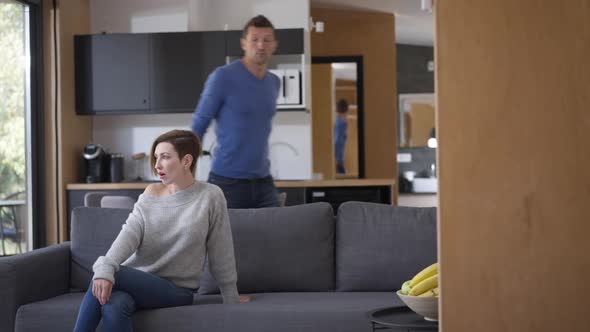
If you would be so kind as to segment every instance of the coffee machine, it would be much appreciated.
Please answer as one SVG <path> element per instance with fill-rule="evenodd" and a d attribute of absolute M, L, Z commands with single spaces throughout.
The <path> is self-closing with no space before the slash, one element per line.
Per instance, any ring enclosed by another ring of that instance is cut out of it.
<path fill-rule="evenodd" d="M 84 147 L 83 156 L 85 160 L 86 172 L 86 183 L 94 183 L 107 182 L 109 178 L 109 173 L 110 155 L 106 153 L 102 146 L 98 144 L 88 144 Z"/>

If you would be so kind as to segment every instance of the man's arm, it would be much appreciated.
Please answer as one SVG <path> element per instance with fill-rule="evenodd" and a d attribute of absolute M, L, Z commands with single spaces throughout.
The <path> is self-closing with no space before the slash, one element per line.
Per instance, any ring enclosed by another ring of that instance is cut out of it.
<path fill-rule="evenodd" d="M 223 103 L 224 92 L 221 71 L 218 69 L 209 75 L 192 119 L 192 131 L 202 140 L 211 121 L 215 118 Z"/>

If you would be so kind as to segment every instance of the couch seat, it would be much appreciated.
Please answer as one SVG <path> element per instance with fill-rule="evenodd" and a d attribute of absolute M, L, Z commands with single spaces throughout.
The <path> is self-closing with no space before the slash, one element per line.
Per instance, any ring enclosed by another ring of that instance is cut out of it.
<path fill-rule="evenodd" d="M 327 331 L 356 332 L 371 331 L 371 325 L 366 315 L 369 310 L 382 307 L 403 305 L 393 292 L 319 292 L 303 293 L 269 293 L 251 294 L 252 302 L 246 304 L 222 306 L 220 295 L 195 295 L 195 305 L 191 306 L 139 311 L 134 315 L 134 326 L 136 331 L 205 331 L 209 332 L 222 331 Z M 17 311 L 16 324 L 16 331 L 72 331 L 78 308 L 84 293 L 71 293 L 42 301 L 22 306 Z"/>

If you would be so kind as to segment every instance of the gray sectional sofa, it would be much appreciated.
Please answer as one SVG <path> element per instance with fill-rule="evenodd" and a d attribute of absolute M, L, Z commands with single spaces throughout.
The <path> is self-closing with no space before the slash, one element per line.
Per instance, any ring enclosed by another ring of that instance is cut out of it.
<path fill-rule="evenodd" d="M 223 305 L 215 283 L 206 268 L 192 306 L 140 311 L 133 316 L 135 331 L 307 331 L 363 332 L 372 330 L 366 312 L 376 308 L 403 305 L 394 293 L 406 279 L 436 260 L 436 212 L 434 208 L 405 208 L 371 203 L 349 202 L 340 206 L 336 217 L 327 202 L 288 207 L 229 211 L 235 247 L 239 292 L 252 296 L 252 301 L 244 304 Z M 72 216 L 71 241 L 19 255 L 0 259 L 0 331 L 72 331 L 79 305 L 91 278 L 91 267 L 96 257 L 106 252 L 129 214 L 129 210 L 90 208 L 76 208 Z"/>

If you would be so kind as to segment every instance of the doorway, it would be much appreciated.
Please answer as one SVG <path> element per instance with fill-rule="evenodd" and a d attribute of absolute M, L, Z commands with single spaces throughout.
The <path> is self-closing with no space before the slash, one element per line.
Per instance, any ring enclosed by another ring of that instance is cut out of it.
<path fill-rule="evenodd" d="M 312 73 L 314 93 L 312 99 L 313 109 L 321 114 L 314 114 L 314 140 L 319 140 L 314 146 L 314 173 L 319 174 L 325 179 L 359 179 L 365 177 L 364 156 L 364 131 L 363 112 L 364 108 L 363 77 L 363 56 L 313 56 L 312 61 Z"/>

